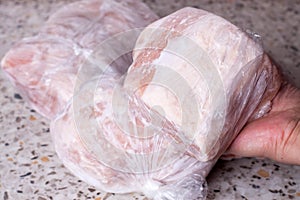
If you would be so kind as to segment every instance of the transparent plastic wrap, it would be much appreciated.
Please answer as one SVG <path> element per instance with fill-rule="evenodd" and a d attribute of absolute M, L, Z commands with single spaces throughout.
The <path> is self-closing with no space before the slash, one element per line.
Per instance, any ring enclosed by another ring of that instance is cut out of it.
<path fill-rule="evenodd" d="M 247 122 L 260 117 L 268 112 L 273 98 L 279 90 L 281 80 L 277 70 L 256 40 L 224 19 L 208 12 L 192 8 L 184 8 L 151 24 L 143 29 L 120 30 L 106 35 L 95 43 L 83 54 L 68 53 L 62 54 L 73 67 L 68 67 L 74 77 L 70 86 L 61 70 L 60 56 L 47 59 L 45 64 L 53 67 L 56 76 L 46 76 L 45 83 L 64 77 L 55 87 L 51 84 L 42 84 L 37 87 L 29 81 L 24 83 L 19 80 L 22 76 L 11 76 L 21 60 L 20 55 L 12 56 L 14 49 L 4 58 L 4 69 L 17 85 L 41 113 L 55 118 L 51 124 L 51 132 L 57 153 L 65 166 L 77 176 L 88 183 L 108 192 L 120 193 L 141 192 L 151 199 L 158 200 L 168 200 L 205 199 L 207 190 L 205 179 L 213 166 Z M 64 87 L 67 83 L 70 92 L 58 109 L 46 106 L 48 110 L 43 109 L 44 98 L 30 99 L 33 89 L 36 96 L 50 94 L 44 91 L 61 91 L 57 88 L 62 87 L 62 94 L 55 92 L 51 104 L 65 94 Z M 63 29 L 53 33 L 53 28 L 48 24 L 41 34 L 54 35 L 68 44 L 70 38 L 75 38 L 79 35 Z M 37 68 L 32 73 L 46 73 L 38 70 L 39 66 L 33 66 Z M 92 36 L 86 36 L 84 40 L 89 41 Z M 49 23 L 55 21 L 53 16 Z M 73 94 L 73 98 L 66 103 Z M 152 19 L 156 17 L 151 13 Z"/>
<path fill-rule="evenodd" d="M 108 41 L 101 43 L 82 66 L 83 73 L 79 70 L 78 77 L 88 76 L 87 70 L 92 69 L 93 78 L 84 84 L 77 84 L 75 95 L 66 108 L 51 124 L 51 128 L 57 152 L 64 163 L 72 172 L 87 182 L 106 191 L 118 193 L 141 192 L 156 200 L 166 199 L 170 200 L 205 199 L 207 188 L 205 179 L 212 167 L 246 123 L 250 120 L 261 116 L 268 112 L 272 100 L 280 86 L 280 77 L 277 70 L 259 44 L 250 36 L 225 20 L 206 11 L 190 8 L 185 8 L 151 24 L 142 31 L 133 50 L 133 62 L 125 74 L 112 70 L 110 64 L 120 55 L 103 51 L 103 46 L 110 46 Z M 115 37 L 112 41 L 126 41 L 134 31 L 130 31 Z M 109 55 L 110 62 L 103 63 L 101 58 Z M 132 50 L 124 48 L 121 54 Z"/>

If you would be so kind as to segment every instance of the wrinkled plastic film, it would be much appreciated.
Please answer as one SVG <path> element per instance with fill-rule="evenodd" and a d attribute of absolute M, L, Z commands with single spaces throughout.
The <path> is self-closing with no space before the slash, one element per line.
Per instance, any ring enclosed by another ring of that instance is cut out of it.
<path fill-rule="evenodd" d="M 71 109 L 52 125 L 52 131 L 61 130 L 60 126 L 67 127 L 65 123 L 74 128 L 69 128 L 70 134 L 75 134 L 70 137 L 58 135 L 54 135 L 54 139 L 58 153 L 70 168 L 74 172 L 82 179 L 92 184 L 89 177 L 97 178 L 97 186 L 108 191 L 115 192 L 143 192 L 149 196 L 157 199 L 161 198 L 165 200 L 167 196 L 172 196 L 176 199 L 180 199 L 184 188 L 189 196 L 193 195 L 198 197 L 199 192 L 195 193 L 188 189 L 194 184 L 194 189 L 199 186 L 199 191 L 205 191 L 201 184 L 204 184 L 204 174 L 200 174 L 196 171 L 205 172 L 203 168 L 205 165 L 190 157 L 183 154 L 185 147 L 183 144 L 172 143 L 172 135 L 177 133 L 164 134 L 170 131 L 168 127 L 147 127 L 149 132 L 143 132 L 143 135 L 136 135 L 128 137 L 126 134 L 133 134 L 134 131 L 120 135 L 113 136 L 110 131 L 111 126 L 103 124 L 104 118 L 109 118 L 114 115 L 110 112 L 114 109 L 107 107 L 108 113 L 102 110 L 103 115 L 99 116 L 98 120 L 94 118 L 94 113 L 98 109 L 86 103 L 91 99 L 91 88 L 96 84 L 92 82 L 84 86 L 80 94 L 75 96 L 75 101 L 82 101 L 81 107 L 77 105 L 74 109 L 74 114 Z M 96 94 L 96 105 L 103 101 L 106 101 L 109 96 L 103 91 Z M 84 153 L 90 156 L 89 160 L 74 160 L 72 157 Z M 152 113 L 145 107 L 145 120 Z M 150 134 L 157 134 L 152 138 L 148 138 L 148 140 L 141 141 L 141 137 L 147 138 Z M 78 172 L 78 167 L 86 173 L 82 178 Z M 78 140 L 78 144 L 70 143 L 69 138 L 73 138 Z M 138 105 L 138 112 L 144 112 L 140 101 Z M 182 181 L 177 184 L 178 180 L 186 179 L 190 176 L 189 182 Z M 199 177 L 194 180 L 192 171 Z M 137 117 L 139 113 L 135 113 L 129 117 Z M 73 121 L 76 116 L 79 117 L 76 123 Z M 72 152 L 73 155 L 65 155 L 66 152 Z M 94 167 L 90 162 L 95 159 Z M 108 86 L 108 80 L 105 80 L 105 86 Z M 66 118 L 72 118 L 73 115 L 73 120 L 66 120 Z M 117 173 L 117 180 L 113 181 Z M 126 182 L 132 183 L 124 186 Z M 95 171 L 100 176 L 95 176 Z M 131 107 L 130 111 L 135 111 Z M 101 124 L 97 124 L 99 119 Z M 116 134 L 118 130 L 114 129 Z M 125 94 L 123 97 L 128 98 Z M 162 178 L 169 175 L 170 177 Z M 126 139 L 128 143 L 124 143 Z M 106 171 L 102 175 L 102 171 Z M 123 185 L 120 188 L 119 184 Z M 182 191 L 178 193 L 173 193 L 175 192 Z"/>

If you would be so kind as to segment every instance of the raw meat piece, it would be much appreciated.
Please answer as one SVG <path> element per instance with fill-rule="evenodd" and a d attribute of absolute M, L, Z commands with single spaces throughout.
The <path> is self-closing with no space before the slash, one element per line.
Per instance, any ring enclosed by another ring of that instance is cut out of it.
<path fill-rule="evenodd" d="M 277 70 L 259 44 L 248 35 L 237 27 L 219 17 L 207 12 L 191 8 L 185 8 L 163 19 L 157 21 L 148 26 L 140 35 L 133 54 L 134 61 L 128 71 L 128 75 L 125 81 L 125 87 L 132 90 L 150 107 L 159 107 L 164 109 L 164 114 L 168 119 L 181 127 L 185 137 L 193 141 L 193 150 L 197 150 L 197 158 L 202 161 L 211 160 L 225 144 L 229 144 L 233 137 L 245 124 L 252 114 L 258 117 L 268 112 L 271 101 L 280 88 L 280 78 Z M 253 114 L 255 108 L 257 113 Z"/>
<path fill-rule="evenodd" d="M 139 36 L 133 54 L 133 62 L 126 75 L 110 72 L 86 83 L 68 105 L 65 111 L 50 125 L 58 154 L 68 168 L 85 181 L 109 192 L 144 192 L 149 198 L 177 200 L 205 198 L 204 180 L 216 161 L 229 145 L 247 121 L 260 117 L 268 112 L 273 98 L 279 90 L 281 79 L 276 68 L 260 46 L 253 38 L 222 18 L 202 10 L 185 8 L 149 25 Z M 86 70 L 90 66 L 87 61 Z"/>
<path fill-rule="evenodd" d="M 26 38 L 15 45 L 4 57 L 1 64 L 4 71 L 23 96 L 31 105 L 37 111 L 44 116 L 51 119 L 64 107 L 66 103 L 73 95 L 75 86 L 79 82 L 77 74 L 78 70 L 82 64 L 93 51 L 96 46 L 104 42 L 109 38 L 115 35 L 132 29 L 136 29 L 137 34 L 141 29 L 136 28 L 141 28 L 156 20 L 157 16 L 145 5 L 142 2 L 134 0 L 90 0 L 73 3 L 61 9 L 54 14 L 50 18 L 37 36 Z M 132 61 L 130 52 L 126 52 L 122 57 L 112 64 L 113 69 L 125 72 Z M 134 45 L 134 42 L 138 35 L 131 34 L 132 38 L 128 41 L 122 41 L 110 42 L 113 46 L 106 46 L 112 54 L 129 45 Z M 104 60 L 110 66 L 110 60 Z"/>

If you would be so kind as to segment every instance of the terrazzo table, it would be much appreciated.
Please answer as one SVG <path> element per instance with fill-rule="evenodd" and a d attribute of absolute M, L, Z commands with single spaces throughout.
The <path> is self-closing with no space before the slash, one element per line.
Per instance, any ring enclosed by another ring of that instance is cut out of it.
<path fill-rule="evenodd" d="M 49 132 L 49 121 L 43 118 L 28 106 L 0 71 L 0 102 L 1 106 L 0 113 L 0 199 L 26 200 L 31 199 L 43 200 L 48 199 L 60 200 L 67 199 L 118 200 L 128 200 L 139 199 L 146 200 L 147 198 L 139 194 L 129 194 L 125 195 L 109 194 L 95 189 L 73 176 L 62 164 L 55 153 Z M 144 0 L 148 5 L 161 16 L 168 14 L 187 5 L 205 9 L 211 11 L 224 17 L 240 27 L 257 32 L 262 36 L 265 48 L 282 67 L 284 74 L 300 88 L 300 31 L 298 27 L 300 23 L 300 1 L 293 0 L 281 1 L 243 1 L 226 0 L 220 1 L 165 0 L 157 1 Z M 219 161 L 208 177 L 209 193 L 207 199 L 300 199 L 300 166 L 285 165 L 267 160 L 250 158 L 231 161 Z M 23 37 L 33 35 L 48 17 L 52 13 L 58 8 L 73 0 L 58 0 L 54 1 L 32 0 L 0 0 L 0 59 L 15 42 Z"/>

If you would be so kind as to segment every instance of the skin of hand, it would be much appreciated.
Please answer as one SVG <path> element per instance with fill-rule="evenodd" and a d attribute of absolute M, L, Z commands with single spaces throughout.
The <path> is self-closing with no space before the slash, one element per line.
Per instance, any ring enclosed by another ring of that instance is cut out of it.
<path fill-rule="evenodd" d="M 280 90 L 272 102 L 273 104 L 270 112 L 263 117 L 248 123 L 233 142 L 227 151 L 225 152 L 224 157 L 262 157 L 271 159 L 282 163 L 300 165 L 300 90 L 290 84 L 286 83 L 282 85 Z"/>

